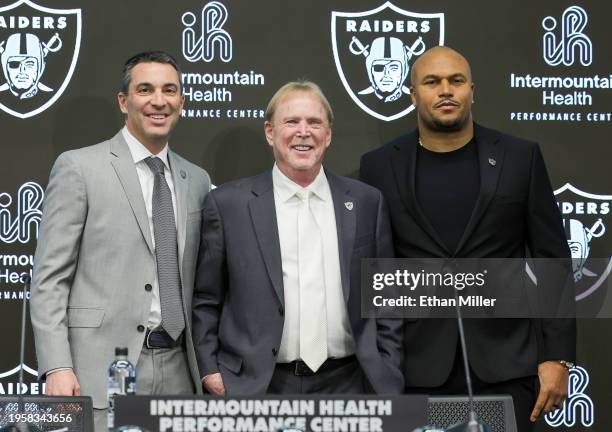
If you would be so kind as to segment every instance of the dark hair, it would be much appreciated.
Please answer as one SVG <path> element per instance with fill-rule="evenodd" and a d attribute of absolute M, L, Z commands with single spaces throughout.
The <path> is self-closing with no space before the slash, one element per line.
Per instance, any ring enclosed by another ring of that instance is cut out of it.
<path fill-rule="evenodd" d="M 180 79 L 181 71 L 175 59 L 168 53 L 161 51 L 148 51 L 136 54 L 127 60 L 124 65 L 123 70 L 121 88 L 122 93 L 127 94 L 131 79 L 131 74 L 132 70 L 137 64 L 144 63 L 156 63 L 169 64 L 176 70 L 179 77 L 179 85 L 180 83 Z"/>

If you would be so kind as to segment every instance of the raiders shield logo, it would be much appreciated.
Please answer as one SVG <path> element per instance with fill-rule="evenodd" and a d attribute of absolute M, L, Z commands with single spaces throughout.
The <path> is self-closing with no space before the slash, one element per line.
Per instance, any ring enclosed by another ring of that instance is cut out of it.
<path fill-rule="evenodd" d="M 0 79 L 0 109 L 11 115 L 24 119 L 39 114 L 48 108 L 60 97 L 70 81 L 75 68 L 80 48 L 82 23 L 80 9 L 54 9 L 37 5 L 29 0 L 19 0 L 11 5 L 0 8 L 0 61 L 2 68 Z"/>
<path fill-rule="evenodd" d="M 4 372 L 0 372 L 0 391 L 2 395 L 17 395 L 21 393 L 26 394 L 41 394 L 42 385 L 36 381 L 38 374 L 36 370 L 31 368 L 24 363 L 19 364 L 11 369 Z M 21 370 L 23 370 L 23 386 L 19 386 L 20 379 L 19 375 Z M 7 363 L 7 361 L 2 363 Z"/>
<path fill-rule="evenodd" d="M 334 58 L 339 76 L 346 90 L 356 104 L 370 115 L 381 120 L 390 121 L 403 117 L 414 109 L 409 94 L 409 70 L 416 58 L 428 49 L 444 43 L 444 13 L 423 14 L 406 11 L 387 1 L 378 8 L 363 12 L 332 12 L 331 27 L 331 35 Z"/>
<path fill-rule="evenodd" d="M 612 269 L 612 258 L 610 254 L 610 242 L 607 235 L 610 207 L 612 195 L 598 195 L 582 191 L 568 183 L 554 192 L 561 212 L 565 231 L 572 258 L 572 264 L 577 291 L 576 300 L 582 300 L 596 292 L 599 287 L 605 282 Z"/>

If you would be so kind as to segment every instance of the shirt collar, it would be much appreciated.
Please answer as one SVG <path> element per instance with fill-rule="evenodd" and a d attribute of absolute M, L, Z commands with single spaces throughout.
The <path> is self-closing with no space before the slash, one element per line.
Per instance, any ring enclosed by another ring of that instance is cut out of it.
<path fill-rule="evenodd" d="M 331 199 L 331 194 L 326 176 L 323 168 L 322 167 L 314 180 L 311 184 L 304 188 L 294 182 L 281 171 L 275 162 L 272 172 L 273 186 L 281 201 L 281 202 L 285 202 L 292 198 L 299 190 L 306 189 L 316 195 L 320 200 L 325 201 Z"/>
<path fill-rule="evenodd" d="M 160 158 L 164 164 L 166 170 L 170 170 L 168 158 L 168 145 L 167 143 L 161 151 L 156 155 L 154 155 L 130 133 L 125 125 L 122 129 L 122 133 L 130 151 L 133 161 L 136 164 L 143 161 L 147 158 L 152 156 Z"/>

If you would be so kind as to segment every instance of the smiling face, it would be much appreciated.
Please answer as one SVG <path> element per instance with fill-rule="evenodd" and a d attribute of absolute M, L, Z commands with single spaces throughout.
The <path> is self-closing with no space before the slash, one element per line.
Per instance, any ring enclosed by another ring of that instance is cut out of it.
<path fill-rule="evenodd" d="M 417 107 L 419 127 L 435 131 L 458 131 L 466 129 L 472 122 L 471 106 L 473 101 L 473 93 L 474 85 L 471 79 L 471 74 L 469 65 L 463 56 L 451 49 L 443 47 L 436 47 L 423 55 L 413 64 L 411 95 L 413 103 Z"/>
<path fill-rule="evenodd" d="M 312 182 L 319 172 L 325 152 L 331 142 L 332 133 L 325 108 L 318 96 L 312 92 L 308 91 L 297 90 L 289 93 L 279 101 L 271 119 L 264 124 L 266 138 L 273 151 L 276 162 L 280 170 L 289 178 L 296 183 L 306 186 Z"/>
<path fill-rule="evenodd" d="M 167 142 L 170 134 L 177 122 L 183 106 L 184 98 L 180 91 L 180 85 L 177 71 L 169 64 L 153 62 L 146 62 L 135 65 L 131 71 L 131 79 L 127 94 L 120 92 L 117 97 L 121 111 L 126 115 L 126 125 L 131 134 L 154 154 L 158 154 Z"/>

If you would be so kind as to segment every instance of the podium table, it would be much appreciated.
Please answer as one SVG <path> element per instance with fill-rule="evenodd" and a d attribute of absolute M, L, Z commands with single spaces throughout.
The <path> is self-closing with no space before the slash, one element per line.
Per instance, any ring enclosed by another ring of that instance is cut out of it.
<path fill-rule="evenodd" d="M 378 395 L 265 395 L 260 397 L 241 397 L 225 399 L 206 396 L 179 397 L 147 396 L 117 396 L 115 402 L 115 426 L 127 430 L 140 430 L 172 432 L 194 432 L 199 431 L 222 432 L 275 432 L 279 431 L 292 432 L 302 431 L 323 432 L 409 432 L 427 423 L 427 395 L 384 396 Z M 138 426 L 142 429 L 127 429 L 131 426 Z"/>

